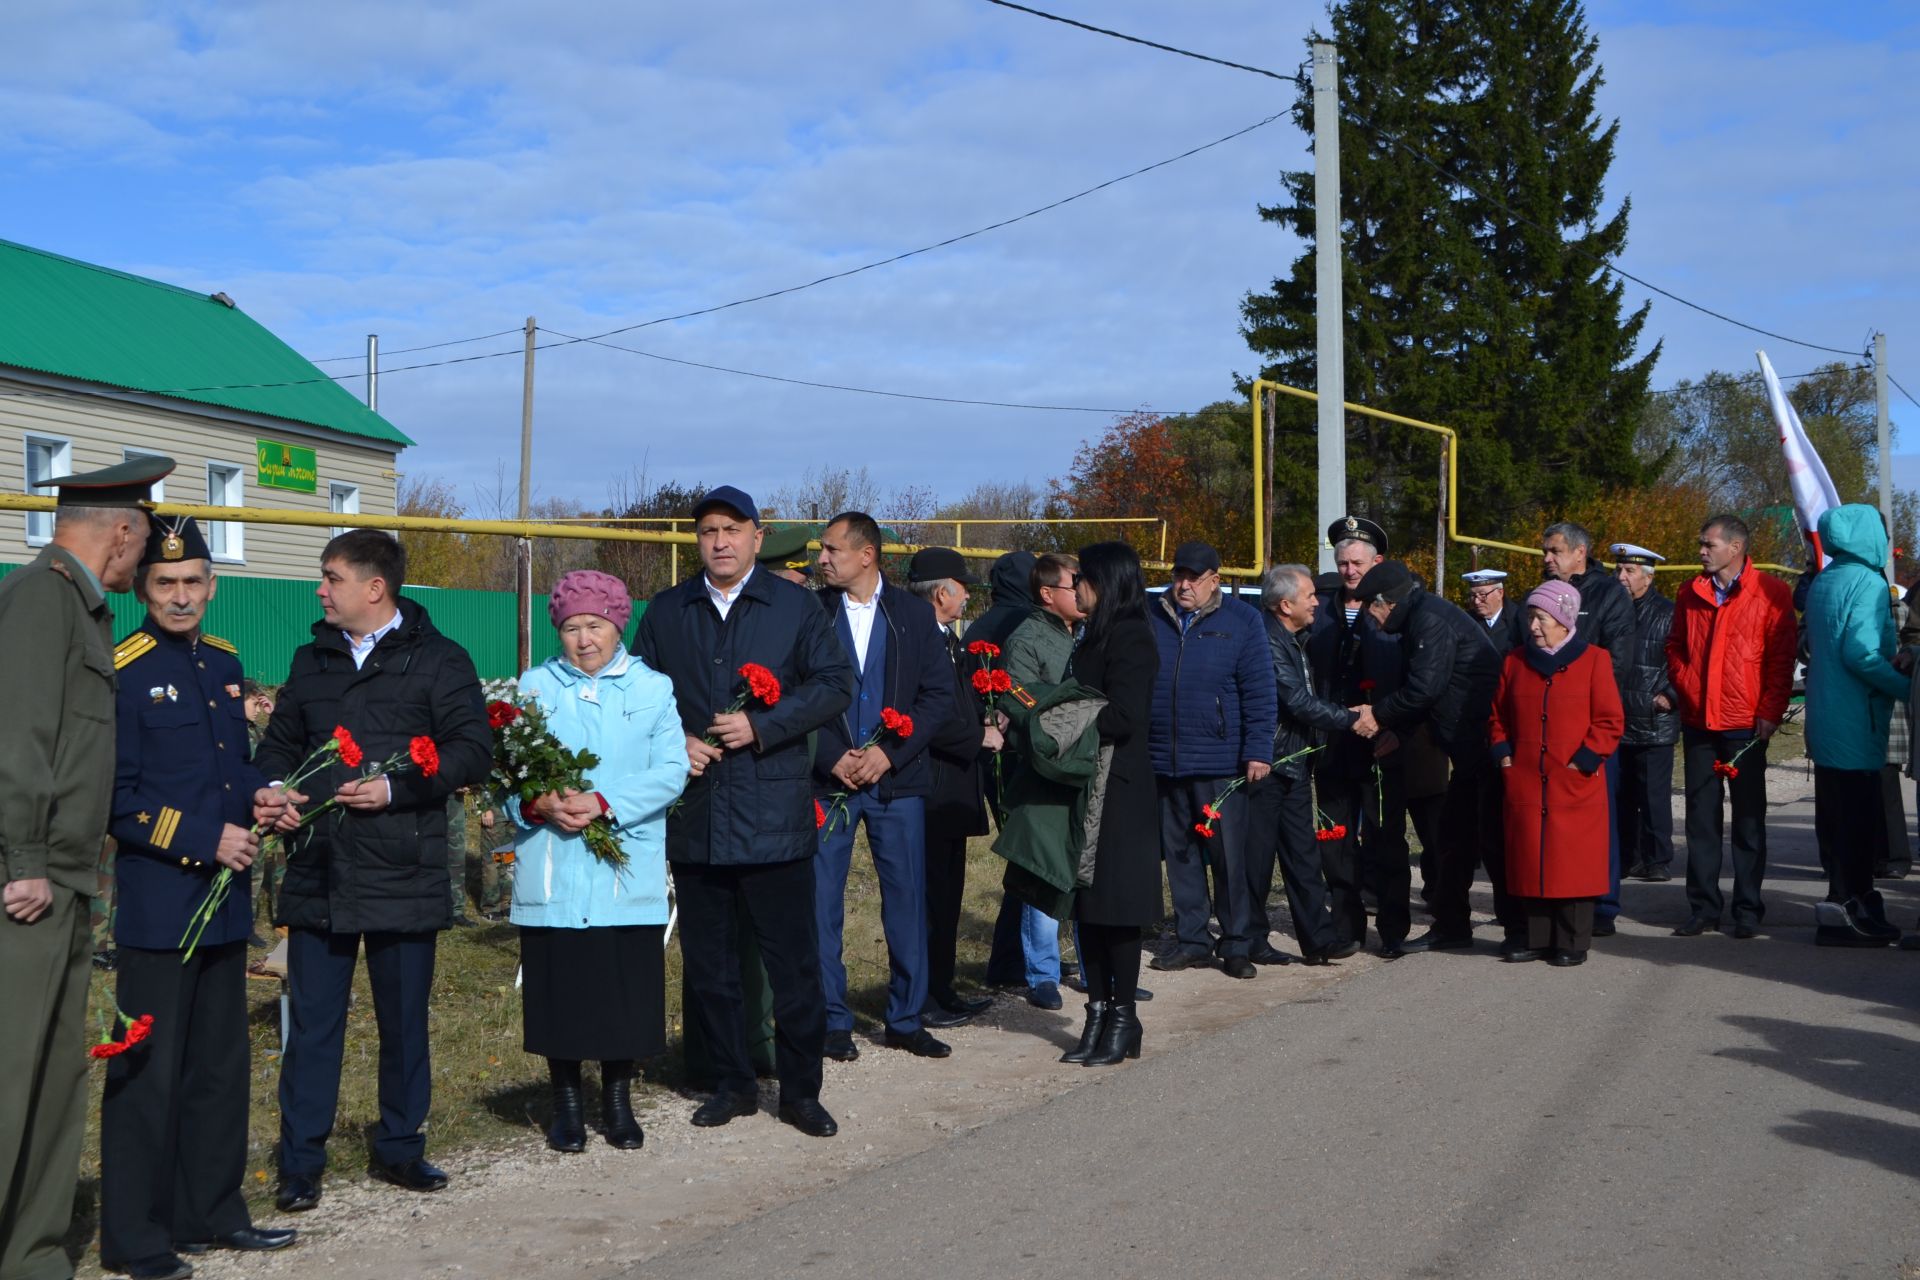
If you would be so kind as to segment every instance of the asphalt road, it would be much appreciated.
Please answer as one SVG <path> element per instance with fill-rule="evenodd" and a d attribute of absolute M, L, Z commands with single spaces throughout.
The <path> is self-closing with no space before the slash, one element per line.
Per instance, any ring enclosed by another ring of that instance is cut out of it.
<path fill-rule="evenodd" d="M 1784 1277 L 1919 1276 L 1920 1194 L 1920 952 L 1820 950 L 1811 945 L 1810 903 L 1818 898 L 1808 801 L 1773 810 L 1768 933 L 1756 941 L 1668 936 L 1685 911 L 1682 883 L 1629 886 L 1623 929 L 1579 969 L 1500 964 L 1491 949 L 1410 957 L 1181 1050 L 1104 1072 L 1098 1083 L 647 1262 L 644 1275 L 685 1277 L 890 1276 L 1530 1277 L 1607 1275 Z M 1886 886 L 1895 921 L 1911 926 L 1919 900 L 1904 887 Z"/>

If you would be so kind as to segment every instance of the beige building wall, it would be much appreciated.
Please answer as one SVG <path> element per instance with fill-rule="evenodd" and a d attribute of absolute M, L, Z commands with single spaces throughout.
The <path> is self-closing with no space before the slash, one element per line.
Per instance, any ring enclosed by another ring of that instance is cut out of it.
<path fill-rule="evenodd" d="M 55 442 L 74 471 L 87 471 L 115 464 L 136 453 L 164 454 L 179 463 L 161 493 L 165 501 L 330 512 L 335 485 L 357 493 L 358 511 L 368 515 L 394 513 L 397 447 L 336 432 L 216 407 L 90 391 L 72 384 L 30 382 L 0 374 L 0 493 L 42 493 L 26 488 L 29 441 Z M 219 572 L 230 575 L 304 578 L 316 575 L 319 555 L 330 535 L 329 528 L 237 524 L 212 536 Z M 314 449 L 316 457 L 316 492 L 308 495 L 258 484 L 256 442 L 262 439 Z M 44 540 L 28 536 L 48 527 L 32 513 L 0 511 L 0 563 L 22 564 L 37 555 Z M 352 526 L 351 515 L 341 517 L 341 527 Z"/>

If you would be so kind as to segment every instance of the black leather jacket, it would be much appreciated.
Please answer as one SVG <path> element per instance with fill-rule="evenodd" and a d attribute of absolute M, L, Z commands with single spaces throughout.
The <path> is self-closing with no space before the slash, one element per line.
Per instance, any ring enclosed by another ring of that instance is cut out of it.
<path fill-rule="evenodd" d="M 1305 633 L 1291 634 L 1272 613 L 1265 613 L 1264 620 L 1274 665 L 1279 709 L 1272 759 L 1278 761 L 1301 750 L 1323 744 L 1328 733 L 1348 730 L 1359 718 L 1345 707 L 1318 696 L 1305 646 Z M 1275 775 L 1298 781 L 1306 778 L 1316 757 L 1309 757 L 1275 767 Z"/>
<path fill-rule="evenodd" d="M 1374 704 L 1375 715 L 1381 725 L 1403 735 L 1425 721 L 1435 742 L 1457 763 L 1467 759 L 1478 765 L 1486 750 L 1492 702 L 1503 658 L 1490 641 L 1484 624 L 1450 603 L 1415 586 L 1406 601 L 1395 608 L 1382 630 L 1402 637 L 1406 683 Z"/>
<path fill-rule="evenodd" d="M 1611 658 L 1617 684 L 1624 690 L 1627 684 L 1626 665 L 1631 653 L 1634 627 L 1633 599 L 1625 587 L 1602 566 L 1595 564 L 1569 581 L 1581 594 L 1581 608 L 1578 616 L 1577 633 L 1587 644 L 1607 650 Z"/>
<path fill-rule="evenodd" d="M 1633 604 L 1635 625 L 1632 643 L 1626 647 L 1627 659 L 1620 666 L 1620 691 L 1627 719 L 1621 745 L 1632 746 L 1653 746 L 1673 744 L 1678 740 L 1680 728 L 1674 691 L 1669 680 L 1665 651 L 1675 605 L 1656 590 L 1650 589 Z M 1654 709 L 1653 698 L 1661 693 L 1667 696 L 1670 708 L 1664 712 Z"/>

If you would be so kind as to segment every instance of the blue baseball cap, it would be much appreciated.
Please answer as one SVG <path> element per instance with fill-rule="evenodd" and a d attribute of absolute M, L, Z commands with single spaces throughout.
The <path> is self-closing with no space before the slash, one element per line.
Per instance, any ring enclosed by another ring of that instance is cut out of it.
<path fill-rule="evenodd" d="M 710 490 L 692 507 L 691 517 L 696 521 L 709 510 L 716 507 L 723 507 L 756 524 L 760 523 L 759 513 L 753 499 L 741 489 L 730 485 L 723 485 Z"/>

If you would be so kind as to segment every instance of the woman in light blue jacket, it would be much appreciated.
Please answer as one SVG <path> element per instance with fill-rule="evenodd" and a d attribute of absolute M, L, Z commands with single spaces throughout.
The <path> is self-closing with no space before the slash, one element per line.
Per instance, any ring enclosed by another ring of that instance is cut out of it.
<path fill-rule="evenodd" d="M 556 1112 L 546 1140 L 556 1151 L 579 1152 L 585 1145 L 581 1067 L 586 1058 L 601 1062 L 603 1134 L 616 1149 L 637 1149 L 645 1139 L 631 1109 L 630 1090 L 636 1060 L 664 1051 L 664 934 L 668 918 L 664 853 L 666 809 L 686 783 L 689 759 L 671 682 L 625 649 L 620 640 L 633 609 L 624 583 L 610 575 L 584 569 L 565 575 L 552 590 L 548 610 L 561 638 L 561 653 L 520 676 L 520 691 L 539 700 L 553 735 L 567 747 L 597 755 L 587 791 L 550 792 L 512 810 L 518 827 L 511 921 L 521 927 L 524 1049 L 548 1059 Z M 592 854 L 580 833 L 603 815 L 611 822 L 628 862 L 618 871 Z"/>

